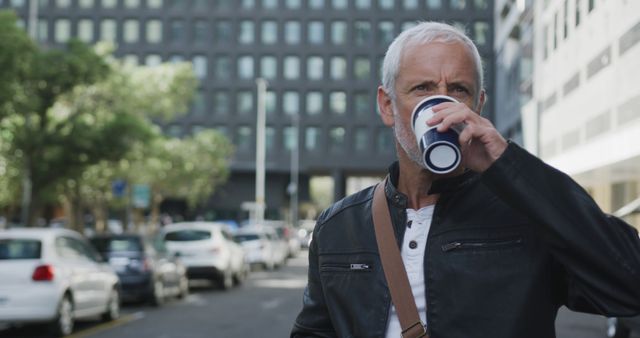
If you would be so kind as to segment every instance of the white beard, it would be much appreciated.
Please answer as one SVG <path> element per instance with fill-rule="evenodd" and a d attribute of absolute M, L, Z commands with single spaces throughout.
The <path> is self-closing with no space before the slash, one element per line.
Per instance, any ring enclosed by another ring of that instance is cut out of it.
<path fill-rule="evenodd" d="M 404 124 L 400 118 L 395 106 L 393 103 L 394 125 L 394 132 L 396 139 L 399 143 L 404 151 L 410 159 L 422 168 L 426 169 L 426 168 L 423 162 L 423 157 L 419 147 L 412 129 L 408 126 Z"/>

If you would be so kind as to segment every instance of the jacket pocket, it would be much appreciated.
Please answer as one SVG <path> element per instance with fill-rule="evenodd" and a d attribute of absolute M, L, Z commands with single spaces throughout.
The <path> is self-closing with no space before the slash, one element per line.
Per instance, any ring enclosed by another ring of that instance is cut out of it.
<path fill-rule="evenodd" d="M 478 240 L 468 239 L 451 241 L 441 246 L 442 252 L 448 252 L 460 250 L 498 250 L 511 248 L 521 246 L 525 243 L 522 237 L 511 237 L 509 238 L 488 239 Z"/>
<path fill-rule="evenodd" d="M 320 272 L 344 272 L 346 273 L 351 272 L 372 272 L 372 265 L 367 263 L 334 263 L 328 262 L 320 265 Z"/>

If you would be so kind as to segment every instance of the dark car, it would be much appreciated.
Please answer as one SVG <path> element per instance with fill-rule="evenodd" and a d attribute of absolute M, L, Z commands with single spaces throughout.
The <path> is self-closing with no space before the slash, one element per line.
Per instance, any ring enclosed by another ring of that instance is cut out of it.
<path fill-rule="evenodd" d="M 640 332 L 640 315 L 635 317 L 617 318 L 609 318 L 607 328 L 607 337 L 616 338 L 627 338 L 631 336 L 631 332 Z"/>
<path fill-rule="evenodd" d="M 181 298 L 188 294 L 188 281 L 185 268 L 177 257 L 170 255 L 166 249 L 164 242 L 161 238 L 150 239 L 136 234 L 109 234 L 92 237 L 91 242 L 110 264 L 117 274 L 121 283 L 123 300 L 132 301 L 147 301 L 154 305 L 161 305 L 167 297 L 174 296 Z"/>

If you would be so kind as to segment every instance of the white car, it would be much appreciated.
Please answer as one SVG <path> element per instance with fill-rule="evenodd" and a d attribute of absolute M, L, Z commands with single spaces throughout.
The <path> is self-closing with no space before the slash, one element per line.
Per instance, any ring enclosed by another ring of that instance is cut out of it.
<path fill-rule="evenodd" d="M 260 265 L 269 270 L 273 269 L 282 265 L 286 262 L 288 251 L 288 247 L 286 242 L 279 238 L 275 230 L 271 226 L 248 225 L 240 228 L 235 235 L 236 241 L 240 243 L 245 251 L 247 257 L 247 261 L 252 265 Z"/>
<path fill-rule="evenodd" d="M 19 325 L 33 323 L 48 323 L 51 333 L 57 336 L 63 336 L 72 333 L 76 319 L 99 316 L 106 320 L 112 320 L 119 317 L 120 307 L 120 291 L 117 276 L 83 237 L 76 232 L 64 229 L 38 228 L 14 228 L 0 232 L 0 324 Z"/>
<path fill-rule="evenodd" d="M 178 256 L 187 269 L 187 276 L 191 279 L 207 279 L 215 281 L 223 289 L 231 288 L 235 284 L 240 284 L 246 278 L 248 271 L 248 266 L 245 261 L 244 252 L 240 246 L 234 241 L 225 224 L 212 222 L 183 222 L 166 225 L 162 231 L 164 240 L 170 253 Z"/>

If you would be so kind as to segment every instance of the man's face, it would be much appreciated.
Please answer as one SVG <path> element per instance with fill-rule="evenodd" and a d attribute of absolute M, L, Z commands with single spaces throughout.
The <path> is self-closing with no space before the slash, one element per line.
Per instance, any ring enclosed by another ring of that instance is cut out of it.
<path fill-rule="evenodd" d="M 383 122 L 389 126 L 393 126 L 396 138 L 409 159 L 422 167 L 422 157 L 410 125 L 411 114 L 415 106 L 426 97 L 436 95 L 448 95 L 465 104 L 478 113 L 480 113 L 484 100 L 484 94 L 479 91 L 474 60 L 471 54 L 461 42 L 448 43 L 438 42 L 429 42 L 431 43 L 410 46 L 404 51 L 395 85 L 396 98 L 393 102 L 387 94 L 379 92 L 379 103 L 381 110 Z"/>

